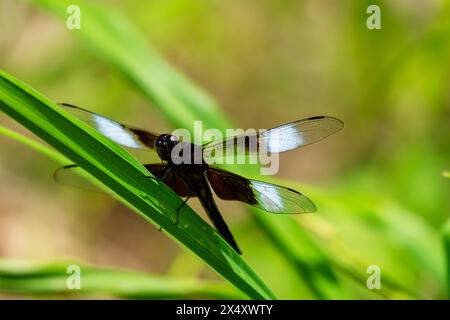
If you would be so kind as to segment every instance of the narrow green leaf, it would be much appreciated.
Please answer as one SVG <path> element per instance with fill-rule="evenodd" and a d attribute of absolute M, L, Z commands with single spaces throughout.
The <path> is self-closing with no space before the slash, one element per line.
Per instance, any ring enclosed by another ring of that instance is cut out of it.
<path fill-rule="evenodd" d="M 16 132 L 12 130 L 2 126 L 0 126 L 0 134 L 15 140 L 43 154 L 52 159 L 60 164 L 66 164 L 70 163 L 69 160 L 60 153 L 38 142 Z"/>
<path fill-rule="evenodd" d="M 70 297 L 85 297 L 89 295 L 103 295 L 123 298 L 144 299 L 167 298 L 173 299 L 178 298 L 190 299 L 194 298 L 219 299 L 243 299 L 242 294 L 228 284 L 206 280 L 191 278 L 156 276 L 141 272 L 95 267 L 75 261 L 60 261 L 44 264 L 26 261 L 0 260 L 0 292 L 13 293 L 51 297 L 64 295 Z M 78 275 L 81 277 L 75 281 L 71 280 Z"/>
<path fill-rule="evenodd" d="M 446 266 L 447 287 L 447 298 L 450 299 L 450 218 L 444 225 L 442 232 L 443 244 L 444 244 L 445 254 L 446 262 L 445 260 Z"/>

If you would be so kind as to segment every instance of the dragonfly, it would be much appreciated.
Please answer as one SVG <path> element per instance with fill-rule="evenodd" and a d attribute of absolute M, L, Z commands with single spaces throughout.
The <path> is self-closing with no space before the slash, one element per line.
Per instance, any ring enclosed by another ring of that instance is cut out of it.
<path fill-rule="evenodd" d="M 242 253 L 215 202 L 212 191 L 221 199 L 239 201 L 273 214 L 292 214 L 311 213 L 316 211 L 316 207 L 310 199 L 298 191 L 285 187 L 261 181 L 249 179 L 210 164 L 208 157 L 224 154 L 223 150 L 232 147 L 235 152 L 247 155 L 259 152 L 263 148 L 270 153 L 280 153 L 311 144 L 323 139 L 343 128 L 343 122 L 335 117 L 325 116 L 317 116 L 290 122 L 261 132 L 255 132 L 245 137 L 244 141 L 257 141 L 253 145 L 249 142 L 244 148 L 236 146 L 242 137 L 238 135 L 206 143 L 200 146 L 189 142 L 184 142 L 178 137 L 171 134 L 159 134 L 143 129 L 123 124 L 88 110 L 66 103 L 60 103 L 62 108 L 91 126 L 114 142 L 119 144 L 127 149 L 138 149 L 156 152 L 162 163 L 144 164 L 145 168 L 152 174 L 154 178 L 163 182 L 177 194 L 186 200 L 178 207 L 175 223 L 178 223 L 180 211 L 190 198 L 194 197 L 198 198 L 212 223 L 220 234 L 238 254 Z M 180 143 L 188 143 L 192 151 L 201 153 L 200 161 L 189 163 L 174 161 L 172 152 Z M 58 169 L 55 173 L 55 181 L 68 184 L 68 174 L 78 167 L 75 163 Z"/>

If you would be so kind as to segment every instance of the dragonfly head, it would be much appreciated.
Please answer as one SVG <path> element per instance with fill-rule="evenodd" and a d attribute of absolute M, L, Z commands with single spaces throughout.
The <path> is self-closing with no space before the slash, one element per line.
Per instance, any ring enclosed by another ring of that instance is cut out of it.
<path fill-rule="evenodd" d="M 161 134 L 156 140 L 155 144 L 156 150 L 160 158 L 164 161 L 170 161 L 171 157 L 171 153 L 174 146 L 179 142 L 177 138 L 177 137 L 174 136 L 169 134 Z"/>

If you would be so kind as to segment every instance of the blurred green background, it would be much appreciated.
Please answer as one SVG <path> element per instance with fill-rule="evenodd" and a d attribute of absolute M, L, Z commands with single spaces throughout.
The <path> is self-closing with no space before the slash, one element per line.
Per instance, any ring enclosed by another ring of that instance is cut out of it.
<path fill-rule="evenodd" d="M 285 122 L 316 115 L 336 116 L 345 122 L 344 130 L 316 144 L 280 156 L 281 169 L 278 175 L 284 184 L 303 191 L 318 205 L 318 213 L 294 217 L 299 225 L 329 258 L 339 290 L 319 294 L 308 285 L 307 275 L 282 254 L 242 205 L 217 200 L 248 262 L 280 299 L 345 298 L 377 299 L 382 298 L 448 298 L 448 243 L 446 252 L 444 227 L 449 217 L 450 180 L 441 174 L 450 168 L 450 86 L 450 4 L 445 1 L 375 1 L 381 8 L 381 30 L 368 30 L 366 9 L 373 1 L 333 1 L 329 0 L 281 1 L 155 0 L 154 1 L 95 1 L 107 8 L 119 11 L 138 27 L 149 43 L 178 69 L 212 95 L 236 126 L 242 128 L 269 128 Z M 44 156 L 8 138 L 0 136 L 0 256 L 1 260 L 46 262 L 69 257 L 92 265 L 137 270 L 152 274 L 215 280 L 219 278 L 193 256 L 128 209 L 109 197 L 55 184 L 51 177 L 57 165 Z M 63 22 L 31 3 L 9 0 L 0 0 L 0 67 L 56 101 L 73 103 L 118 120 L 158 132 L 170 131 L 174 128 L 127 79 L 85 47 Z M 369 290 L 366 286 L 368 265 L 379 265 L 382 275 L 382 290 Z M 0 123 L 26 135 L 32 135 L 5 115 L 0 114 Z M 4 292 L 0 297 L 28 297 L 27 293 L 20 295 Z M 194 199 L 190 204 L 207 219 Z M 319 269 L 317 285 L 322 286 Z M 315 259 L 306 252 L 306 259 Z"/>

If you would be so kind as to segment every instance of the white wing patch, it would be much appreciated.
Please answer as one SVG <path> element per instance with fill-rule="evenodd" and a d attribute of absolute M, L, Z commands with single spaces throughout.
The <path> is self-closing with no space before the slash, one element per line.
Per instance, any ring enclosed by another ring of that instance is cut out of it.
<path fill-rule="evenodd" d="M 255 180 L 250 180 L 254 196 L 257 201 L 257 206 L 268 212 L 286 214 L 315 212 L 317 207 L 305 196 L 297 191 L 279 186 Z"/>
<path fill-rule="evenodd" d="M 257 183 L 256 181 L 252 181 L 252 187 L 258 192 L 254 194 L 260 204 L 264 204 L 265 210 L 272 212 L 279 212 L 280 208 L 284 208 L 284 203 L 283 198 L 279 194 L 277 188 L 269 184 L 263 183 Z"/>
<path fill-rule="evenodd" d="M 285 129 L 275 130 L 270 130 L 265 132 L 260 138 L 261 142 L 266 144 L 267 151 L 273 153 L 279 153 L 288 150 L 294 149 L 304 144 L 304 140 L 301 132 L 295 127 L 286 127 Z"/>
<path fill-rule="evenodd" d="M 115 142 L 124 146 L 131 148 L 142 148 L 141 144 L 137 141 L 135 136 L 130 132 L 125 129 L 118 123 L 114 121 L 98 115 L 93 114 L 93 119 L 95 123 L 97 130 L 101 133 Z"/>
<path fill-rule="evenodd" d="M 257 135 L 258 139 L 258 143 L 257 148 L 249 146 L 234 151 L 238 154 L 251 154 L 257 152 L 279 153 L 314 143 L 323 139 L 337 131 L 343 128 L 343 122 L 337 118 L 326 116 L 317 116 L 288 123 L 268 130 Z M 251 134 L 249 135 L 239 135 L 220 141 L 211 143 L 204 145 L 204 157 L 224 157 L 228 152 L 228 148 L 234 148 L 237 140 L 244 137 L 249 138 L 243 141 L 251 141 L 250 139 L 256 136 Z M 227 149 L 227 152 L 220 152 L 224 149 Z"/>

